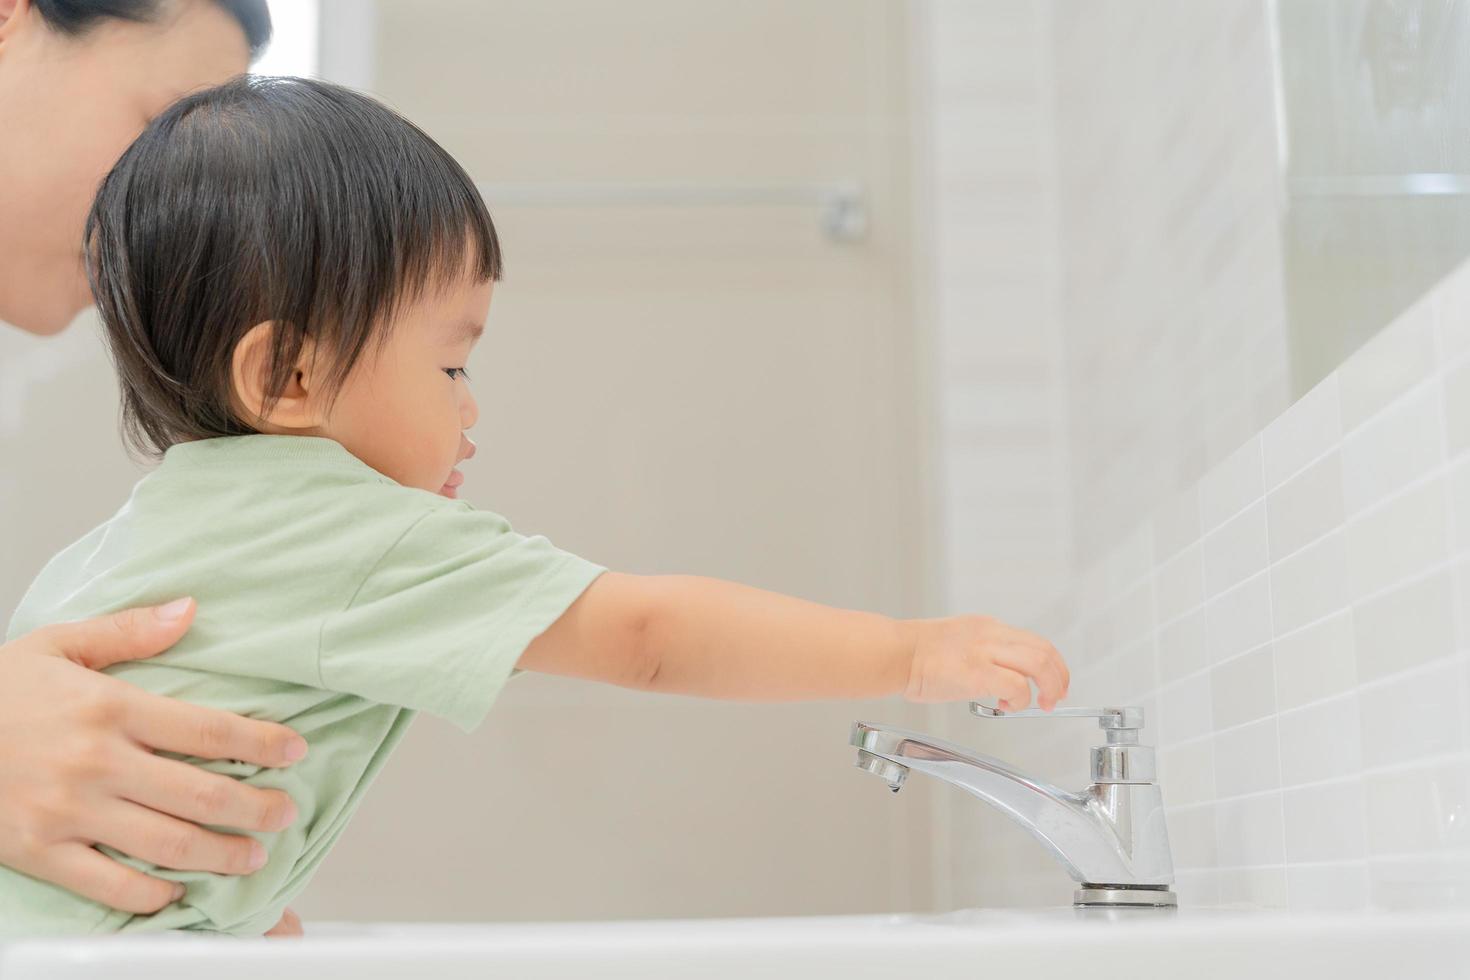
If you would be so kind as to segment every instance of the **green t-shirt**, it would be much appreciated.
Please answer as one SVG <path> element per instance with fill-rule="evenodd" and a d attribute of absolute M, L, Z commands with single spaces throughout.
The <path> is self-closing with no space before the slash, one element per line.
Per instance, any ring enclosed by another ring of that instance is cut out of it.
<path fill-rule="evenodd" d="M 174 445 L 115 516 L 52 559 L 32 585 L 9 626 L 10 639 L 44 625 L 192 595 L 199 601 L 196 621 L 181 642 L 159 657 L 115 666 L 108 673 L 162 695 L 290 725 L 310 743 L 309 756 L 287 769 L 265 769 L 237 762 L 189 760 L 254 785 L 285 790 L 300 808 L 297 822 L 281 833 L 255 835 L 269 848 L 269 864 L 248 877 L 169 871 L 127 858 L 126 863 L 187 885 L 185 898 L 150 917 L 117 912 L 30 877 L 0 867 L 0 934 L 26 934 L 191 929 L 257 936 L 275 924 L 288 902 L 304 888 L 418 709 L 471 729 L 482 720 L 527 645 L 560 617 L 603 569 L 553 547 L 545 538 L 519 536 L 501 517 L 385 478 L 329 439 L 248 435 Z"/>

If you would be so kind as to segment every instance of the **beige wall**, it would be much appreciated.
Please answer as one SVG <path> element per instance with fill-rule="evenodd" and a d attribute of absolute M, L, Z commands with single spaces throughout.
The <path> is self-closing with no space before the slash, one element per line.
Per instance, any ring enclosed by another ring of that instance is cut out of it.
<path fill-rule="evenodd" d="M 379 3 L 374 89 L 447 146 L 479 182 L 623 182 L 721 185 L 858 178 L 870 191 L 872 234 L 856 245 L 828 242 L 811 207 L 493 207 L 509 269 L 493 303 L 489 334 L 469 368 L 482 409 L 468 498 L 620 570 L 710 573 L 841 605 L 912 614 L 922 605 L 919 446 L 907 256 L 907 65 L 904 9 L 887 3 L 491 2 Z M 918 722 L 922 713 L 899 704 L 756 707 L 653 697 L 533 676 L 515 682 L 485 727 L 469 740 L 432 721 L 419 724 L 300 906 L 310 917 L 531 919 L 899 910 L 928 905 L 927 789 L 897 798 L 852 769 L 846 731 L 856 717 Z"/>
<path fill-rule="evenodd" d="M 87 311 L 67 332 L 52 338 L 37 338 L 0 323 L 0 574 L 0 616 L 6 622 L 35 574 L 51 555 L 84 534 L 119 508 L 143 470 L 122 449 L 116 422 L 117 393 L 113 373 L 100 339 L 94 311 Z"/>

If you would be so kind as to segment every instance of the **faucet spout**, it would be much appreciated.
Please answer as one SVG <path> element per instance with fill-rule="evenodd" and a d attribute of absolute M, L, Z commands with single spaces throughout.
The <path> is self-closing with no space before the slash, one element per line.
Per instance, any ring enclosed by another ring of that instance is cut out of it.
<path fill-rule="evenodd" d="M 1029 832 L 1084 889 L 1138 890 L 1166 892 L 1174 879 L 1160 792 L 1157 784 L 1140 782 L 1098 782 L 1079 793 L 1071 793 L 1029 776 L 1003 762 L 921 733 L 856 721 L 849 741 L 858 749 L 858 767 L 885 777 L 896 791 L 907 771 L 916 771 L 949 783 L 999 809 Z"/>

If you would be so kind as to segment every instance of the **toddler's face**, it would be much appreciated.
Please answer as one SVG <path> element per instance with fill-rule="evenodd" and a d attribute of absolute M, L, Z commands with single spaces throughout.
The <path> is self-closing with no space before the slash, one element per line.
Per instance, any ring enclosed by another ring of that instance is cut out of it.
<path fill-rule="evenodd" d="M 366 352 L 351 373 L 318 432 L 337 441 L 364 462 L 401 484 L 455 497 L 464 477 L 455 467 L 476 449 L 464 433 L 477 422 L 478 408 L 466 380 L 464 366 L 485 325 L 494 283 L 465 282 L 431 293 L 404 309 L 379 352 Z"/>

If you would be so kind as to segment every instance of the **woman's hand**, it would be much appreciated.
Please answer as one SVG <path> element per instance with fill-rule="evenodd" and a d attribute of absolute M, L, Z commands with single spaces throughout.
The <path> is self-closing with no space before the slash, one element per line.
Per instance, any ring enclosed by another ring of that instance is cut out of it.
<path fill-rule="evenodd" d="M 1030 681 L 1036 683 L 1039 707 L 1050 711 L 1067 693 L 1071 675 L 1056 648 L 1042 637 L 985 616 L 964 616 L 916 622 L 918 629 L 905 698 L 911 702 L 930 703 L 997 697 L 1002 710 L 1012 711 L 1024 709 L 1031 701 Z"/>
<path fill-rule="evenodd" d="M 252 787 L 191 765 L 152 754 L 156 749 L 210 759 L 236 759 L 276 768 L 304 757 L 307 743 L 287 727 L 175 701 L 96 672 L 114 663 L 149 657 L 175 644 L 189 628 L 196 607 L 190 598 L 158 607 L 131 610 L 87 621 L 45 627 L 0 647 L 0 863 L 120 910 L 151 914 L 175 899 L 183 888 L 115 862 L 91 846 L 99 843 L 166 868 L 244 875 L 264 865 L 265 851 L 255 840 L 203 830 L 200 823 L 274 832 L 290 825 L 297 811 L 285 793 Z"/>

